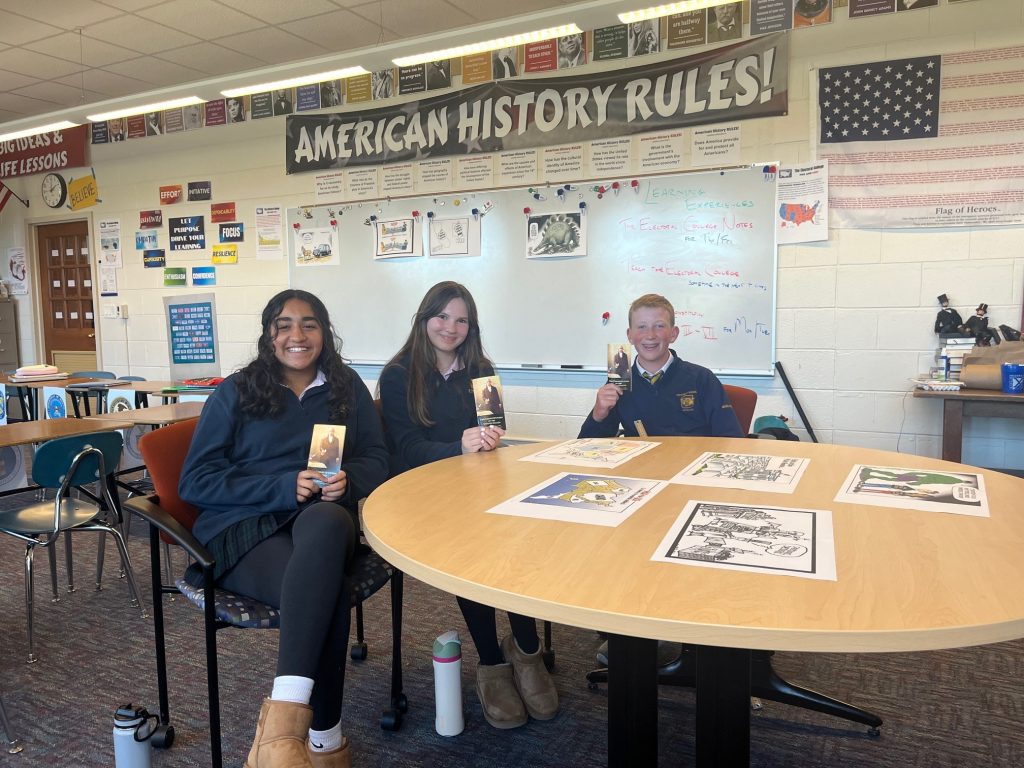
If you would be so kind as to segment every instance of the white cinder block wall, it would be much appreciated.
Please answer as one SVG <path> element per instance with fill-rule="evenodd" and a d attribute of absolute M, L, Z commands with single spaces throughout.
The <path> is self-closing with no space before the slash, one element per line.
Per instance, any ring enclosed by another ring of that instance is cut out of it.
<path fill-rule="evenodd" d="M 932 330 L 937 294 L 948 293 L 964 318 L 983 300 L 993 322 L 1019 326 L 1024 295 L 1024 226 L 973 230 L 884 231 L 832 230 L 829 242 L 779 248 L 777 351 L 819 440 L 935 456 L 940 452 L 941 404 L 909 397 L 909 380 L 932 364 L 936 343 Z M 158 186 L 210 178 L 216 201 L 234 200 L 248 233 L 237 265 L 217 267 L 218 332 L 224 373 L 234 370 L 253 354 L 260 310 L 270 296 L 288 283 L 286 262 L 255 260 L 254 205 L 275 202 L 287 207 L 313 203 L 311 175 L 285 176 L 283 169 L 283 119 L 273 119 L 91 148 L 103 202 L 89 212 L 93 235 L 92 253 L 98 252 L 97 219 L 120 218 L 126 266 L 118 272 L 119 304 L 128 304 L 128 320 L 102 320 L 98 330 L 100 367 L 121 373 L 167 378 L 168 357 L 161 296 L 183 291 L 162 288 L 162 270 L 145 270 L 132 246 L 140 209 L 158 208 Z M 793 32 L 788 116 L 742 122 L 743 161 L 810 162 L 814 111 L 809 95 L 812 67 L 1021 44 L 1024 40 L 1024 0 L 973 0 L 914 12 L 850 21 L 841 8 L 833 25 Z M 591 374 L 558 374 L 549 378 L 508 373 L 506 398 L 511 431 L 522 436 L 561 438 L 575 436 L 600 379 Z M 964 460 L 979 465 L 1024 468 L 1024 427 L 1021 422 L 969 419 Z M 46 211 L 39 198 L 39 176 L 12 180 L 13 190 L 34 202 L 29 211 L 12 202 L 0 216 L 0 255 L 9 247 L 27 245 L 32 262 L 31 224 L 61 220 Z M 786 414 L 799 426 L 796 411 L 779 379 L 728 380 L 759 391 L 758 414 Z M 34 328 L 36 309 L 26 297 L 17 297 L 22 362 L 35 362 L 40 354 Z M 165 217 L 208 213 L 208 205 L 183 203 L 165 210 Z M 201 260 L 167 250 L 167 266 L 200 264 Z M 378 370 L 360 368 L 372 390 Z M 394 322 L 407 323 L 408 312 L 398 313 Z M 10 278 L 4 258 L 0 276 Z M 161 233 L 161 247 L 166 247 L 166 227 Z"/>

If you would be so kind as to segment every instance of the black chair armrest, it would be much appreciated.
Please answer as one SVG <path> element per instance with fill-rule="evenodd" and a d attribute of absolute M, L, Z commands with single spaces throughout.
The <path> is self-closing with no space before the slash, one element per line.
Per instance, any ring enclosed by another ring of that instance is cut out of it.
<path fill-rule="evenodd" d="M 124 501 L 124 506 L 132 511 L 172 539 L 188 553 L 200 566 L 205 571 L 212 568 L 215 563 L 215 559 L 195 537 L 171 515 L 159 506 L 158 497 L 154 496 L 136 497 Z"/>

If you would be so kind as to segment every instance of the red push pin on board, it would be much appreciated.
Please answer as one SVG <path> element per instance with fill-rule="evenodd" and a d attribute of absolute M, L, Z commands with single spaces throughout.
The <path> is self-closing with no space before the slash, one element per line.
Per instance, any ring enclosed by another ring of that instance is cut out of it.
<path fill-rule="evenodd" d="M 612 183 L 612 188 L 613 192 L 617 195 L 619 193 L 620 189 L 620 182 L 616 181 Z"/>
<path fill-rule="evenodd" d="M 301 226 L 299 222 L 295 222 L 294 224 L 293 222 L 293 228 L 296 230 L 300 229 L 300 225 Z"/>
<path fill-rule="evenodd" d="M 606 311 L 602 314 L 602 323 L 603 325 L 607 325 L 609 321 L 610 317 L 610 312 Z"/>
<path fill-rule="evenodd" d="M 529 207 L 524 207 L 523 210 L 524 215 L 529 215 L 531 212 L 531 208 Z"/>
<path fill-rule="evenodd" d="M 639 182 L 637 179 L 633 179 L 630 184 L 634 192 L 639 193 Z"/>

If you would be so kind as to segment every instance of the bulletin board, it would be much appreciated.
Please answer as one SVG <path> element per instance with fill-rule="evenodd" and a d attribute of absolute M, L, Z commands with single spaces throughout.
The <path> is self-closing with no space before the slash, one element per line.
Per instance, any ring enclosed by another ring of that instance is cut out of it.
<path fill-rule="evenodd" d="M 556 186 L 410 198 L 372 203 L 299 207 L 286 212 L 290 285 L 313 292 L 323 300 L 343 341 L 342 355 L 357 363 L 385 363 L 408 336 L 411 319 L 426 290 L 442 279 L 466 284 L 477 302 L 485 352 L 501 367 L 605 369 L 607 344 L 625 342 L 629 303 L 643 293 L 661 293 L 673 303 L 681 335 L 674 346 L 680 356 L 724 374 L 772 375 L 775 352 L 776 244 L 776 176 L 768 165 L 741 169 L 652 177 L 601 192 L 591 186 Z M 429 233 L 471 231 L 476 225 L 480 235 L 480 256 L 438 257 L 436 251 L 450 253 Z"/>

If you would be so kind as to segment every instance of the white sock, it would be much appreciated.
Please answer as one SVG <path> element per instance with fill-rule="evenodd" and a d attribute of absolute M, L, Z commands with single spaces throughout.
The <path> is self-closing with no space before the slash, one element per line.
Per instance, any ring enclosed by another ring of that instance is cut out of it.
<path fill-rule="evenodd" d="M 343 739 L 341 727 L 341 721 L 329 730 L 323 731 L 309 730 L 309 739 L 308 741 L 310 750 L 314 752 L 329 752 L 339 749 L 342 745 Z"/>
<path fill-rule="evenodd" d="M 270 698 L 277 701 L 287 701 L 302 704 L 309 704 L 314 683 L 313 679 L 300 676 L 286 676 L 275 677 L 273 688 Z"/>

